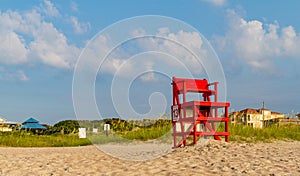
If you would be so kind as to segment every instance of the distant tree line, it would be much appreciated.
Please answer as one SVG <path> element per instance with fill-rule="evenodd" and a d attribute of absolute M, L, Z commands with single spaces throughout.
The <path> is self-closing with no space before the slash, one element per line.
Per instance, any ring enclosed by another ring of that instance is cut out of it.
<path fill-rule="evenodd" d="M 152 120 L 147 119 L 139 120 L 125 120 L 118 118 L 111 118 L 113 119 L 93 120 L 67 120 L 61 121 L 57 123 L 53 126 L 47 126 L 47 130 L 43 133 L 48 134 L 54 134 L 58 133 L 65 134 L 71 134 L 78 133 L 80 127 L 81 128 L 87 128 L 87 131 L 92 131 L 93 128 L 97 128 L 99 132 L 103 131 L 103 128 L 104 124 L 110 124 L 110 129 L 115 132 L 126 132 L 131 131 L 135 129 L 144 128 L 159 127 L 170 124 L 171 122 L 172 121 L 166 119 Z"/>

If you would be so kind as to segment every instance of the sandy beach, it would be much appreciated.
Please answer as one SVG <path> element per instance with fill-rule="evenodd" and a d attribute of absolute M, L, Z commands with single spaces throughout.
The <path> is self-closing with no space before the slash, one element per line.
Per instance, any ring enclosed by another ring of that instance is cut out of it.
<path fill-rule="evenodd" d="M 287 142 L 279 141 L 272 143 L 242 144 L 232 142 L 228 143 L 217 141 L 210 141 L 205 147 L 199 146 L 191 146 L 174 150 L 166 155 L 155 159 L 143 161 L 133 161 L 118 159 L 106 154 L 94 146 L 53 148 L 10 148 L 4 147 L 0 148 L 0 174 L 3 175 L 128 175 L 223 175 L 300 175 L 300 142 L 296 141 Z"/>

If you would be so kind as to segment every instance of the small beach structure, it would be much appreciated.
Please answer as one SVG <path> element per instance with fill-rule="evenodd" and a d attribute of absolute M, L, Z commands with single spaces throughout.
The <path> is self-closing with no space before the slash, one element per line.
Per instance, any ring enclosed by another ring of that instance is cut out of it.
<path fill-rule="evenodd" d="M 23 129 L 38 130 L 43 130 L 47 129 L 46 127 L 40 124 L 39 125 L 39 121 L 33 118 L 30 118 L 28 119 L 21 124 L 23 125 L 19 127 L 19 129 Z"/>
<path fill-rule="evenodd" d="M 173 77 L 172 81 L 173 93 L 173 105 L 171 106 L 172 114 L 172 119 L 174 147 L 175 148 L 182 146 L 186 146 L 188 137 L 193 137 L 193 144 L 196 144 L 198 137 L 202 136 L 205 138 L 208 136 L 213 136 L 215 140 L 221 140 L 221 136 L 224 137 L 226 142 L 228 142 L 230 133 L 228 130 L 228 123 L 230 120 L 228 116 L 228 108 L 231 104 L 228 102 L 218 102 L 218 82 L 210 83 L 205 79 L 195 79 L 177 78 Z M 218 131 L 217 123 L 224 123 L 225 131 Z M 188 94 L 192 94 L 199 95 L 197 100 L 192 99 L 188 99 Z M 224 112 L 224 114 L 219 113 L 220 110 Z M 213 100 L 210 98 L 213 97 Z"/>

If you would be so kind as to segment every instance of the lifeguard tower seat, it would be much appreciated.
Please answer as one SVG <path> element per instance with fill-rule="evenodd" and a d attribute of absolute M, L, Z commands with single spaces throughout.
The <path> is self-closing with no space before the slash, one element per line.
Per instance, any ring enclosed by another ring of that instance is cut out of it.
<path fill-rule="evenodd" d="M 228 130 L 228 123 L 230 119 L 228 117 L 228 109 L 231 103 L 227 102 L 218 102 L 218 82 L 210 83 L 205 79 L 193 79 L 179 78 L 173 77 L 172 81 L 173 95 L 173 105 L 171 106 L 172 114 L 172 122 L 173 132 L 174 148 L 187 145 L 187 138 L 191 136 L 193 139 L 193 144 L 196 144 L 198 136 L 202 136 L 205 138 L 208 136 L 214 136 L 214 139 L 221 140 L 220 136 L 224 136 L 226 142 L 228 142 L 230 134 Z M 200 99 L 196 100 L 187 101 L 187 93 L 198 93 Z M 219 122 L 225 122 L 225 131 L 217 131 L 215 124 L 215 123 Z M 218 113 L 219 109 L 223 109 L 223 113 Z M 178 138 L 182 138 L 177 142 Z"/>

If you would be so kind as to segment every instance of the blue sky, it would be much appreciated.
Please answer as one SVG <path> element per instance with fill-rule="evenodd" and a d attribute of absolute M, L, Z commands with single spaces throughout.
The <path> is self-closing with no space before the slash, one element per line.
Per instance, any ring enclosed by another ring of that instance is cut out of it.
<path fill-rule="evenodd" d="M 53 124 L 61 120 L 75 118 L 72 100 L 72 83 L 74 67 L 81 52 L 89 40 L 106 27 L 120 20 L 143 15 L 160 15 L 178 19 L 189 24 L 199 31 L 211 44 L 218 55 L 223 67 L 227 84 L 227 100 L 231 102 L 232 109 L 239 110 L 247 107 L 260 108 L 263 100 L 267 108 L 283 113 L 300 112 L 300 83 L 299 79 L 300 51 L 300 21 L 298 9 L 300 2 L 295 0 L 285 1 L 281 0 L 275 1 L 268 0 L 262 1 L 197 0 L 189 1 L 180 0 L 152 1 L 140 1 L 136 0 L 126 1 L 58 1 L 28 1 L 24 3 L 14 0 L 1 0 L 0 5 L 0 78 L 0 115 L 8 119 L 21 122 L 32 116 L 45 123 Z M 132 87 L 130 100 L 133 107 L 140 113 L 145 113 L 149 110 L 148 97 L 152 91 L 161 91 L 166 97 L 168 107 L 171 100 L 169 77 L 155 75 L 161 81 L 155 85 L 150 81 L 137 81 Z M 96 101 L 103 116 L 116 116 L 109 92 L 112 76 L 109 71 L 98 75 L 96 82 Z M 139 68 L 145 66 L 140 63 Z M 127 49 L 131 47 L 128 43 Z"/>

